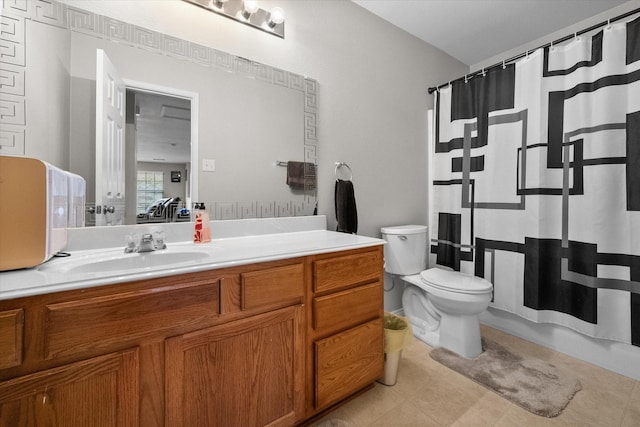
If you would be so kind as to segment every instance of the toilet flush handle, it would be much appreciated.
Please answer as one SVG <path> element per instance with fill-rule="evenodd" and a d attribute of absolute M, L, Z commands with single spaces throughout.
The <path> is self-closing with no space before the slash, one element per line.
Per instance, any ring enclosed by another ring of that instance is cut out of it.
<path fill-rule="evenodd" d="M 399 235 L 398 237 L 400 240 L 405 241 L 407 240 L 407 236 L 403 235 Z"/>

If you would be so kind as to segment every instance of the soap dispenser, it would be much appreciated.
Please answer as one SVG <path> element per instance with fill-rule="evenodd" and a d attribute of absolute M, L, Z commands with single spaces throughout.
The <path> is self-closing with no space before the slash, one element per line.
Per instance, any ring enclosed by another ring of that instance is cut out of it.
<path fill-rule="evenodd" d="M 196 203 L 194 207 L 195 212 L 194 235 L 194 243 L 206 243 L 211 241 L 210 219 L 204 203 Z"/>

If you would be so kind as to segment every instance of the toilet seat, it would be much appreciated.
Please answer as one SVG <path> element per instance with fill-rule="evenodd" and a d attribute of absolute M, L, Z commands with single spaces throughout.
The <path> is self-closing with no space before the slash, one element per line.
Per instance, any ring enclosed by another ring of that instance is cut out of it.
<path fill-rule="evenodd" d="M 450 271 L 437 268 L 431 268 L 421 272 L 420 277 L 422 281 L 431 287 L 445 291 L 467 294 L 484 294 L 492 291 L 493 285 L 488 281 L 482 278 L 454 271 Z"/>

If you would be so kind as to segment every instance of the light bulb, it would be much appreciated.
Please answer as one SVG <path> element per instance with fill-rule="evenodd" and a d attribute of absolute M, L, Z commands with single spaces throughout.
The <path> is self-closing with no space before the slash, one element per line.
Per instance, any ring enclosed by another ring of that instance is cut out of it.
<path fill-rule="evenodd" d="M 244 7 L 243 7 L 245 12 L 250 15 L 258 11 L 259 8 L 257 2 L 253 0 L 245 0 L 244 3 Z"/>
<path fill-rule="evenodd" d="M 275 26 L 283 23 L 285 19 L 284 12 L 281 8 L 277 7 L 275 7 L 271 12 L 268 24 L 270 28 L 276 27 Z"/>

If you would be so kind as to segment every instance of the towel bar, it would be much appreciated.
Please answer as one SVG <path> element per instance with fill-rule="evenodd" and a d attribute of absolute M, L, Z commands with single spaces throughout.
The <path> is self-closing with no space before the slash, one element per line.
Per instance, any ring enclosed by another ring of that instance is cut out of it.
<path fill-rule="evenodd" d="M 338 179 L 338 175 L 337 175 L 339 167 L 346 167 L 348 170 L 350 175 L 348 180 L 351 181 L 353 177 L 353 174 L 351 169 L 347 163 L 345 162 L 336 162 L 335 165 L 334 174 L 337 181 Z"/>

